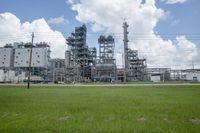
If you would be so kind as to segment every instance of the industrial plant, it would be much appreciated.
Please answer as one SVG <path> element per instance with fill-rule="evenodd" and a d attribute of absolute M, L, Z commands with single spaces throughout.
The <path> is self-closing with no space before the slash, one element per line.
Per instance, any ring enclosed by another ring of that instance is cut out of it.
<path fill-rule="evenodd" d="M 50 46 L 46 42 L 36 43 L 37 44 L 19 42 L 11 44 L 7 44 L 3 47 L 0 48 L 0 82 L 4 83 L 8 82 L 15 83 L 19 83 L 26 82 L 28 78 L 28 72 L 32 73 L 31 74 L 31 82 L 34 83 L 73 83 L 96 82 L 103 82 L 118 83 L 123 82 L 146 81 L 162 82 L 167 81 L 173 80 L 192 81 L 200 81 L 200 69 L 178 70 L 171 70 L 171 68 L 147 68 L 146 58 L 139 58 L 138 51 L 129 47 L 128 33 L 128 26 L 127 22 L 124 22 L 122 28 L 123 26 L 123 39 L 122 43 L 123 47 L 123 67 L 118 67 L 116 63 L 115 52 L 115 38 L 111 35 L 100 35 L 96 42 L 98 43 L 99 47 L 89 47 L 87 44 L 87 27 L 84 25 L 75 28 L 75 29 L 66 39 L 66 44 L 68 48 L 65 52 L 65 59 L 54 59 L 50 58 Z M 30 61 L 30 54 L 32 58 L 30 63 Z"/>

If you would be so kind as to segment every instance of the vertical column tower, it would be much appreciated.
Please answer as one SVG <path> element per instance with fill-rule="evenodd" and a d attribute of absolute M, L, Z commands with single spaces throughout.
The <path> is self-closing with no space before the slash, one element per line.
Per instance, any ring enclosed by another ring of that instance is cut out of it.
<path fill-rule="evenodd" d="M 125 83 L 127 80 L 127 76 L 128 66 L 129 68 L 128 63 L 128 41 L 129 43 L 128 36 L 128 32 L 129 34 L 128 30 L 127 32 L 128 26 L 127 22 L 124 22 L 123 24 L 123 28 L 124 40 L 123 38 L 124 46 L 124 71 L 125 69 L 124 78 Z"/>

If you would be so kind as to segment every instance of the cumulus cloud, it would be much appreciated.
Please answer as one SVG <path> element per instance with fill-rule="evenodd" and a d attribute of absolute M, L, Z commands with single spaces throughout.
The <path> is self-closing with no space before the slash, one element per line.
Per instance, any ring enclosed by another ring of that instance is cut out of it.
<path fill-rule="evenodd" d="M 66 0 L 66 3 L 69 4 L 73 4 L 77 1 L 75 0 Z"/>
<path fill-rule="evenodd" d="M 49 43 L 51 50 L 51 57 L 58 58 L 64 58 L 65 44 L 65 39 L 62 34 L 61 32 L 52 30 L 47 23 L 43 18 L 35 20 L 31 22 L 26 22 L 22 23 L 19 18 L 17 18 L 14 14 L 6 12 L 7 13 L 1 13 L 0 16 L 0 45 L 1 47 L 5 45 L 6 43 L 21 42 L 30 42 L 31 40 L 31 33 L 34 32 L 35 34 L 34 42 L 45 42 Z"/>
<path fill-rule="evenodd" d="M 191 42 L 184 36 L 177 36 L 176 41 L 168 39 L 167 40 L 156 34 L 154 30 L 158 22 L 167 19 L 169 12 L 163 10 L 157 7 L 156 6 L 155 0 L 145 0 L 147 1 L 139 0 L 110 0 L 112 1 L 104 0 L 82 0 L 78 2 L 68 2 L 68 4 L 71 3 L 71 9 L 77 12 L 76 19 L 81 22 L 86 23 L 92 24 L 92 29 L 94 32 L 104 30 L 106 29 L 106 33 L 120 33 L 115 37 L 116 43 L 116 56 L 121 59 L 122 55 L 123 43 L 122 24 L 125 18 L 129 25 L 129 46 L 130 48 L 139 50 L 140 57 L 147 57 L 147 62 L 149 66 L 172 66 L 175 64 L 184 64 L 189 62 L 192 60 L 197 60 L 199 53 L 197 48 L 195 44 Z M 187 52 L 182 49 L 187 49 L 189 48 L 194 50 L 194 52 Z M 121 64 L 118 59 L 118 65 Z"/>
<path fill-rule="evenodd" d="M 63 17 L 65 16 L 61 16 L 59 17 L 51 18 L 48 20 L 47 21 L 48 24 L 61 25 L 67 24 L 70 22 L 68 20 Z"/>
<path fill-rule="evenodd" d="M 165 4 L 172 4 L 183 3 L 187 1 L 188 0 L 163 0 L 162 1 L 167 3 Z"/>

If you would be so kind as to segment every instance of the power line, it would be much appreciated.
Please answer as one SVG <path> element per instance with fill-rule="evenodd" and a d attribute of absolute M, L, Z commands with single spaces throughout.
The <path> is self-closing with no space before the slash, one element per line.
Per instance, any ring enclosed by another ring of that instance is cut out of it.
<path fill-rule="evenodd" d="M 132 36 L 160 36 L 158 35 L 167 36 L 178 36 L 182 35 L 193 36 L 200 36 L 200 33 L 163 33 L 155 34 L 157 33 L 151 34 L 146 34 L 142 33 L 144 34 L 138 33 L 133 33 L 129 35 L 129 37 Z M 35 35 L 39 35 L 41 34 L 46 35 L 44 34 L 49 35 L 53 35 L 56 33 L 54 32 L 34 32 Z M 108 33 L 116 36 L 123 36 L 123 33 Z M 87 33 L 87 35 L 99 35 L 103 33 L 101 33 Z M 59 32 L 63 35 L 69 36 L 71 35 L 70 31 L 69 33 L 65 33 Z M 12 36 L 13 35 L 4 34 L 0 34 L 0 37 L 8 36 Z M 23 33 L 20 35 L 27 35 L 27 36 L 31 34 L 28 32 L 27 33 Z"/>
<path fill-rule="evenodd" d="M 178 40 L 175 38 L 133 38 L 135 39 L 130 39 L 129 42 L 134 42 L 139 40 L 148 41 L 159 40 L 157 41 L 161 40 L 164 40 L 165 42 L 165 39 L 173 41 L 177 41 Z M 0 41 L 8 41 L 12 40 L 25 39 L 29 39 L 29 37 L 11 37 L 7 38 L 0 38 Z M 62 35 L 61 37 L 55 36 L 45 36 L 47 37 L 55 39 L 63 39 Z M 194 40 L 199 41 L 200 40 L 200 36 L 199 38 L 185 38 L 188 40 L 193 40 L 196 41 Z M 97 41 L 98 38 L 87 37 L 87 40 L 93 40 Z M 184 39 L 177 39 L 179 40 L 186 40 Z M 123 38 L 119 38 L 117 39 L 121 39 Z"/>

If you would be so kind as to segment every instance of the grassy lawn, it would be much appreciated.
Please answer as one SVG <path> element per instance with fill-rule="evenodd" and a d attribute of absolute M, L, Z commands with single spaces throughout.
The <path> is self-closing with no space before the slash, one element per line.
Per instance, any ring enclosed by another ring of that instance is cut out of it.
<path fill-rule="evenodd" d="M 196 85 L 194 86 L 143 86 L 135 87 L 127 86 L 121 87 L 117 86 L 107 87 L 103 86 L 93 87 L 60 86 L 54 87 L 46 86 L 34 86 L 27 90 L 25 86 L 0 86 L 0 133 L 4 133 L 8 132 L 13 133 L 29 133 L 33 132 L 40 133 L 56 133 L 60 132 L 77 133 L 127 133 L 125 132 L 136 133 L 200 133 L 200 86 Z"/>

